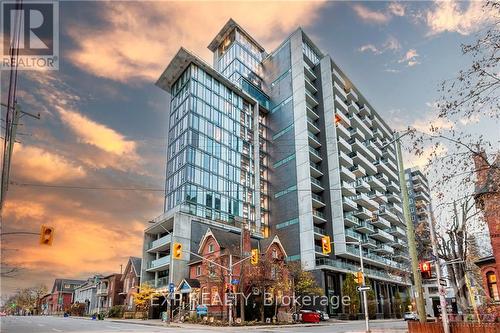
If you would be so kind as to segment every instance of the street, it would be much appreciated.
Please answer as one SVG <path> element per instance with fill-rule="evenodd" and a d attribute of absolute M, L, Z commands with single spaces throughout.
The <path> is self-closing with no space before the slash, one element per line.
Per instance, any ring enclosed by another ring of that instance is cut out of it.
<path fill-rule="evenodd" d="M 102 333 L 121 332 L 142 332 L 146 333 L 169 332 L 182 332 L 197 333 L 202 332 L 206 333 L 211 331 L 216 332 L 224 331 L 231 332 L 246 332 L 251 330 L 255 332 L 275 332 L 279 333 L 296 332 L 340 333 L 355 332 L 364 332 L 364 321 L 345 321 L 327 322 L 316 326 L 314 324 L 305 326 L 301 325 L 294 326 L 266 327 L 259 328 L 253 327 L 212 327 L 197 325 L 179 324 L 171 327 L 153 326 L 158 322 L 152 321 L 147 321 L 143 324 L 131 322 L 115 322 L 110 320 L 98 321 L 94 321 L 86 319 L 45 316 L 9 316 L 0 318 L 0 331 L 7 333 L 36 333 L 73 332 L 83 333 L 98 332 Z M 371 328 L 373 332 L 396 332 L 401 333 L 406 332 L 406 323 L 402 320 L 379 320 L 371 322 Z"/>

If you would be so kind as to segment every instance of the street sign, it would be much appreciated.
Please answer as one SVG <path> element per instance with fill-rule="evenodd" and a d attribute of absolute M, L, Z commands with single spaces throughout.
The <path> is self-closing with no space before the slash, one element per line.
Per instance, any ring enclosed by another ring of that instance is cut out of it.
<path fill-rule="evenodd" d="M 170 283 L 169 286 L 169 292 L 172 293 L 174 292 L 175 287 L 174 283 Z"/>
<path fill-rule="evenodd" d="M 237 279 L 233 279 L 231 282 L 231 284 L 235 285 L 239 284 L 239 280 Z"/>
<path fill-rule="evenodd" d="M 371 287 L 369 286 L 360 286 L 358 287 L 357 288 L 358 292 L 367 291 L 371 290 Z"/>
<path fill-rule="evenodd" d="M 199 305 L 196 307 L 196 311 L 197 315 L 207 315 L 208 313 L 208 309 L 206 305 Z"/>
<path fill-rule="evenodd" d="M 447 285 L 447 283 L 446 279 L 442 278 L 440 279 L 439 280 L 439 284 L 444 287 L 448 286 Z"/>

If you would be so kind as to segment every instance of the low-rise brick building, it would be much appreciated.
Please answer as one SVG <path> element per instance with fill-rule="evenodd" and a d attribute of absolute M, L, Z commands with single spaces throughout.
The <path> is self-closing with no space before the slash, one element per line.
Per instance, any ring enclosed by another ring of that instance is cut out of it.
<path fill-rule="evenodd" d="M 124 303 L 123 287 L 122 274 L 115 273 L 104 277 L 99 282 L 97 286 L 97 290 L 98 306 L 99 311 L 108 311 L 112 307 L 116 305 L 123 305 Z"/>
<path fill-rule="evenodd" d="M 55 279 L 53 286 L 50 293 L 43 296 L 40 301 L 40 313 L 45 315 L 49 315 L 62 314 L 71 305 L 75 288 L 84 283 L 85 281 L 80 280 L 66 279 Z"/>
<path fill-rule="evenodd" d="M 133 295 L 134 293 L 138 292 L 141 283 L 140 279 L 142 258 L 136 257 L 129 257 L 127 264 L 123 273 L 121 277 L 122 286 L 122 290 L 120 294 L 123 298 L 123 303 L 125 306 L 125 310 L 129 311 L 133 311 L 135 306 L 134 304 Z"/>
<path fill-rule="evenodd" d="M 496 154 L 496 159 L 490 163 L 487 158 L 484 152 L 474 157 L 475 168 L 477 175 L 475 195 L 475 200 L 478 208 L 482 210 L 484 218 L 488 226 L 492 250 L 492 255 L 479 259 L 476 263 L 481 269 L 483 280 L 483 285 L 487 299 L 496 302 L 500 302 L 500 287 L 497 281 L 500 276 L 499 264 L 500 262 L 500 153 Z"/>

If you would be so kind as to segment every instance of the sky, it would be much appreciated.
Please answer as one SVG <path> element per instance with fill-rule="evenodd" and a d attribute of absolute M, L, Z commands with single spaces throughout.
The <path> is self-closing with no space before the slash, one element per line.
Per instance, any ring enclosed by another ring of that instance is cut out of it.
<path fill-rule="evenodd" d="M 455 77 L 460 69 L 470 63 L 470 58 L 462 55 L 459 44 L 473 40 L 475 35 L 488 21 L 481 8 L 482 2 L 321 2 L 262 2 L 258 3 L 214 2 L 85 2 L 60 2 L 60 70 L 43 72 L 21 71 L 18 86 L 18 102 L 25 111 L 42 115 L 40 121 L 24 117 L 14 152 L 11 181 L 18 183 L 10 186 L 3 214 L 2 231 L 38 231 L 41 224 L 55 226 L 55 239 L 52 247 L 41 247 L 34 236 L 11 236 L 2 238 L 2 265 L 23 268 L 16 277 L 2 279 L 1 292 L 5 296 L 19 288 L 45 283 L 50 289 L 54 278 L 86 278 L 94 274 L 119 272 L 130 256 L 141 256 L 142 232 L 150 219 L 162 213 L 162 192 L 165 168 L 165 139 L 168 95 L 154 84 L 177 50 L 183 45 L 211 63 L 211 56 L 207 46 L 229 18 L 233 18 L 270 52 L 300 25 L 324 53 L 328 53 L 344 71 L 392 128 L 399 129 L 409 125 L 424 129 L 431 122 L 438 123 L 435 105 L 438 85 L 443 80 Z M 486 122 L 467 125 L 470 131 L 479 131 L 497 140 L 499 126 Z M 418 158 L 405 154 L 406 165 L 424 165 L 426 155 Z M 2 101 L 6 98 L 6 72 L 2 72 Z M 146 191 L 110 190 L 110 188 L 125 188 L 150 188 Z M 49 187 L 53 185 L 73 188 Z"/>

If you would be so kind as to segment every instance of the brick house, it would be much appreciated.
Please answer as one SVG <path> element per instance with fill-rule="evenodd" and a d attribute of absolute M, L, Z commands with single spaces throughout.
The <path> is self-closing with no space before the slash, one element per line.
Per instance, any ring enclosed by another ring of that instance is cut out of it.
<path fill-rule="evenodd" d="M 232 279 L 234 283 L 232 287 L 234 292 L 246 295 L 253 295 L 250 299 L 254 298 L 257 302 L 262 300 L 262 292 L 257 293 L 257 289 L 261 290 L 266 288 L 262 281 L 268 281 L 270 285 L 279 280 L 288 281 L 288 272 L 285 267 L 286 252 L 281 243 L 278 236 L 259 240 L 251 238 L 249 230 L 243 230 L 242 235 L 235 233 L 209 227 L 199 244 L 198 254 L 206 258 L 214 261 L 226 267 L 229 265 L 229 258 L 231 254 L 233 264 L 250 255 L 251 249 L 259 249 L 260 255 L 260 264 L 252 267 L 248 259 L 241 264 L 236 265 L 233 270 Z M 193 256 L 189 266 L 189 278 L 177 288 L 182 295 L 185 284 L 198 286 L 190 291 L 191 309 L 198 304 L 203 304 L 207 306 L 209 315 L 218 318 L 226 319 L 228 314 L 228 306 L 226 300 L 230 291 L 231 285 L 227 271 L 215 265 Z M 235 317 L 241 317 L 241 310 L 245 311 L 246 319 L 249 319 L 247 313 L 256 312 L 245 310 L 239 306 L 235 306 Z M 278 311 L 285 311 L 283 307 L 278 307 Z M 239 301 L 243 300 L 242 296 L 238 296 Z"/>
<path fill-rule="evenodd" d="M 72 302 L 74 291 L 77 287 L 85 282 L 81 280 L 65 279 L 55 279 L 53 286 L 50 293 L 43 296 L 40 301 L 40 313 L 46 315 L 62 314 L 71 304 Z"/>
<path fill-rule="evenodd" d="M 496 302 L 500 302 L 500 287 L 497 280 L 500 276 L 500 271 L 498 265 L 500 262 L 500 153 L 497 153 L 494 163 L 488 163 L 486 154 L 483 152 L 479 155 L 474 156 L 474 162 L 477 175 L 475 194 L 475 200 L 478 207 L 482 212 L 488 227 L 492 249 L 492 255 L 479 259 L 475 264 L 480 267 L 483 280 L 483 285 L 487 299 Z"/>
<path fill-rule="evenodd" d="M 122 274 L 115 273 L 110 275 L 106 276 L 100 280 L 97 286 L 97 291 L 98 305 L 99 311 L 108 311 L 112 307 L 116 305 L 123 305 L 124 303 L 123 285 Z"/>
<path fill-rule="evenodd" d="M 123 273 L 121 277 L 122 286 L 122 290 L 119 295 L 123 297 L 123 303 L 121 303 L 125 305 L 125 310 L 129 311 L 133 311 L 134 307 L 133 294 L 139 290 L 140 285 L 140 281 L 141 267 L 142 259 L 138 257 L 129 257 L 127 264 Z"/>

